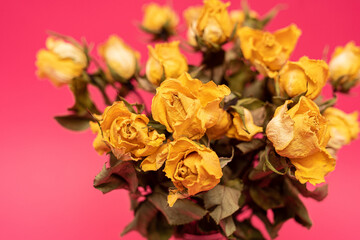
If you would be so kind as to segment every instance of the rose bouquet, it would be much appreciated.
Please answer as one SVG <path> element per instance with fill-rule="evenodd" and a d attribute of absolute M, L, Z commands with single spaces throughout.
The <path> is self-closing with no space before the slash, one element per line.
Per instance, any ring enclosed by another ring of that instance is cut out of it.
<path fill-rule="evenodd" d="M 174 236 L 221 234 L 225 237 L 237 239 L 263 239 L 262 234 L 253 223 L 254 218 L 260 219 L 264 224 L 271 238 L 275 238 L 283 223 L 291 218 L 308 229 L 312 223 L 299 195 L 321 201 L 327 196 L 327 185 L 323 184 L 311 191 L 307 187 L 307 183 L 315 185 L 325 182 L 325 176 L 335 169 L 337 151 L 357 137 L 359 129 L 357 112 L 348 114 L 334 107 L 338 93 L 348 93 L 360 80 L 360 49 L 352 42 L 335 50 L 329 64 L 322 60 L 310 59 L 305 56 L 296 61 L 288 60 L 302 32 L 293 24 L 271 33 L 263 29 L 277 13 L 277 7 L 261 17 L 244 3 L 242 10 L 227 11 L 229 4 L 216 0 L 204 0 L 203 6 L 189 7 L 184 13 L 187 26 L 187 40 L 179 43 L 176 30 L 179 19 L 172 8 L 155 4 L 146 5 L 144 18 L 140 28 L 149 34 L 153 43 L 148 46 L 149 54 L 144 68 L 139 64 L 139 54 L 120 38 L 114 35 L 98 48 L 100 60 L 91 55 L 91 47 L 84 41 L 80 43 L 70 37 L 54 33 L 46 40 L 46 49 L 39 50 L 37 57 L 38 77 L 50 79 L 55 86 L 68 85 L 74 96 L 75 104 L 69 109 L 70 115 L 54 117 L 62 126 L 71 130 L 84 130 L 90 127 L 96 135 L 93 146 L 100 155 L 107 155 L 109 159 L 94 180 L 94 187 L 105 193 L 118 189 L 127 189 L 135 219 L 124 229 L 123 234 L 135 230 L 148 239 L 167 239 Z M 101 111 L 89 92 L 89 85 L 100 91 L 107 107 Z M 202 57 L 200 65 L 190 65 L 179 47 L 185 48 Z M 140 91 L 154 93 L 151 105 L 151 113 L 147 110 Z M 320 95 L 323 88 L 329 81 L 332 86 L 333 98 L 326 100 Z M 140 101 L 133 103 L 126 100 L 130 93 L 136 95 Z M 110 88 L 116 91 L 115 96 L 109 96 Z"/>

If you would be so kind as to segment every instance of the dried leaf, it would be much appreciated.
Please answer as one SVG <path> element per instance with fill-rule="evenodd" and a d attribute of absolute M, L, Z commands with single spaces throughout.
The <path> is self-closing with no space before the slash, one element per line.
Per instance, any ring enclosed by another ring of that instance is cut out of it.
<path fill-rule="evenodd" d="M 149 124 L 148 122 L 148 126 L 149 126 L 154 129 L 160 134 L 164 134 L 168 131 L 166 131 L 166 127 L 160 123 L 154 120 L 150 119 Z"/>
<path fill-rule="evenodd" d="M 88 116 L 68 115 L 64 115 L 66 116 L 55 116 L 54 119 L 62 126 L 67 129 L 74 131 L 82 131 L 87 129 L 90 127 L 89 122 L 89 121 L 94 120 Z"/>
<path fill-rule="evenodd" d="M 238 100 L 238 101 L 236 105 L 239 106 L 241 106 L 250 110 L 253 110 L 264 106 L 265 104 L 264 102 L 256 98 L 245 98 Z"/>
<path fill-rule="evenodd" d="M 185 199 L 178 199 L 172 207 L 169 206 L 167 200 L 167 194 L 159 191 L 155 191 L 155 192 L 151 194 L 148 198 L 150 202 L 154 204 L 158 210 L 162 212 L 170 225 L 181 225 L 189 223 L 193 221 L 199 220 L 208 212 L 197 204 L 189 200 Z"/>
<path fill-rule="evenodd" d="M 220 221 L 220 226 L 223 231 L 227 237 L 228 237 L 233 234 L 236 230 L 236 227 L 232 216 L 228 216 L 230 217 L 225 218 Z"/>
<path fill-rule="evenodd" d="M 239 190 L 221 185 L 217 185 L 217 186 L 207 192 L 203 193 L 204 205 L 206 209 L 214 209 L 210 213 L 210 215 L 214 220 L 218 225 L 221 220 L 231 215 L 240 208 L 238 204 L 241 193 Z"/>
<path fill-rule="evenodd" d="M 232 153 L 231 157 L 219 157 L 220 163 L 221 168 L 225 167 L 229 162 L 231 162 L 234 156 L 234 149 L 232 146 Z"/>
<path fill-rule="evenodd" d="M 148 227 L 148 232 L 147 239 L 150 240 L 168 240 L 173 234 L 174 230 L 174 226 L 169 225 L 169 224 L 166 219 L 162 213 L 158 211 L 157 215 L 150 223 Z"/>
<path fill-rule="evenodd" d="M 264 140 L 260 139 L 255 139 L 255 138 L 248 142 L 242 142 L 236 145 L 237 148 L 244 154 L 251 153 L 249 152 L 257 151 L 265 146 L 265 144 Z"/>
<path fill-rule="evenodd" d="M 136 192 L 138 185 L 138 180 L 134 166 L 131 161 L 125 161 L 117 160 L 111 153 L 111 159 L 110 163 L 111 163 L 109 168 L 106 167 L 106 164 L 104 164 L 103 168 L 99 174 L 95 177 L 94 182 L 94 187 L 98 189 L 104 193 L 107 193 L 115 189 L 126 189 L 132 192 Z"/>
<path fill-rule="evenodd" d="M 254 227 L 250 221 L 250 220 L 245 219 L 247 220 L 245 220 L 241 222 L 236 221 L 235 223 L 236 227 L 236 230 L 234 234 L 237 237 L 241 239 L 256 240 L 261 240 L 265 239 L 259 230 Z"/>
<path fill-rule="evenodd" d="M 244 107 L 240 106 L 231 106 L 231 110 L 232 109 L 237 113 L 238 113 L 243 124 L 244 128 L 243 130 L 247 133 L 250 134 L 250 132 L 248 130 L 246 126 L 245 116 Z"/>
<path fill-rule="evenodd" d="M 328 186 L 327 184 L 321 185 L 322 186 L 316 188 L 315 190 L 311 191 L 307 189 L 306 184 L 302 184 L 296 180 L 292 180 L 291 182 L 292 184 L 297 190 L 301 195 L 305 197 L 314 199 L 318 201 L 323 201 L 321 200 L 325 199 L 328 194 Z"/>
<path fill-rule="evenodd" d="M 146 201 L 142 202 L 139 207 L 135 210 L 135 216 L 132 222 L 128 225 L 125 228 L 121 234 L 121 236 L 123 236 L 129 232 L 132 231 L 138 231 L 142 236 L 146 237 L 148 234 L 148 230 L 149 226 L 154 219 L 158 211 L 154 205 L 150 202 L 146 200 Z"/>
<path fill-rule="evenodd" d="M 283 197 L 279 188 L 269 187 L 261 187 L 256 185 L 252 185 L 249 192 L 251 197 L 255 203 L 263 209 L 266 210 L 274 208 L 284 207 L 285 201 Z"/>

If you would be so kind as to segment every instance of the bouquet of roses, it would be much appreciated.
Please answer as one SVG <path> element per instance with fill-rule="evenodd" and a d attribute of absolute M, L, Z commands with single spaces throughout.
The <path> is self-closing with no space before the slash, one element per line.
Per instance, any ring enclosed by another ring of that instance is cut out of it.
<path fill-rule="evenodd" d="M 348 93 L 360 80 L 360 49 L 352 41 L 344 47 L 337 47 L 329 64 L 322 60 L 310 59 L 305 56 L 296 61 L 290 61 L 289 57 L 294 49 L 302 31 L 293 24 L 271 33 L 263 29 L 276 14 L 278 7 L 261 17 L 244 3 L 241 10 L 228 11 L 229 4 L 216 0 L 204 0 L 203 6 L 190 7 L 183 13 L 188 27 L 186 42 L 168 40 L 176 38 L 177 15 L 170 7 L 153 4 L 146 5 L 141 29 L 150 34 L 153 44 L 148 45 L 149 55 L 144 69 L 139 65 L 139 54 L 115 34 L 97 49 L 102 60 L 98 61 L 90 53 L 92 48 L 84 41 L 80 43 L 70 37 L 54 33 L 46 40 L 46 49 L 39 50 L 37 57 L 38 77 L 50 79 L 56 86 L 68 85 L 74 96 L 75 104 L 69 109 L 70 115 L 54 117 L 63 126 L 71 130 L 83 130 L 89 127 L 97 135 L 92 145 L 100 155 L 107 155 L 109 160 L 94 180 L 94 187 L 105 193 L 118 189 L 127 189 L 135 219 L 124 229 L 123 234 L 135 230 L 148 239 L 167 239 L 173 236 L 221 234 L 229 238 L 242 239 L 262 239 L 262 234 L 253 223 L 254 218 L 261 219 L 271 237 L 275 238 L 283 223 L 291 218 L 308 229 L 312 223 L 299 195 L 321 201 L 327 196 L 327 185 L 323 184 L 310 192 L 305 183 L 314 185 L 326 182 L 324 177 L 335 169 L 337 151 L 357 137 L 359 130 L 357 113 L 347 114 L 335 107 L 337 93 Z M 201 63 L 197 66 L 188 64 L 187 58 L 181 53 L 180 46 L 189 49 L 195 54 L 201 55 Z M 88 90 L 91 85 L 100 91 L 107 107 L 101 112 Z M 150 112 L 146 109 L 141 93 L 143 89 L 154 94 Z M 332 84 L 333 98 L 324 101 L 320 94 L 327 81 Z M 132 103 L 125 100 L 129 93 L 136 95 L 140 102 Z M 116 90 L 116 96 L 110 96 L 109 89 Z"/>

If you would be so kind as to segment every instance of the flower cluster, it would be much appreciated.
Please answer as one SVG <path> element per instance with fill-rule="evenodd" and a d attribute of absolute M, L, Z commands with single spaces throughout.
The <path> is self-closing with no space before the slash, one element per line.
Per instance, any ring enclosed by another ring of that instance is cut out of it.
<path fill-rule="evenodd" d="M 276 237 L 277 232 L 285 221 L 292 218 L 306 227 L 311 227 L 311 222 L 298 194 L 320 200 L 327 195 L 326 184 L 312 192 L 306 188 L 306 182 L 315 185 L 325 182 L 326 175 L 335 170 L 337 150 L 357 138 L 359 131 L 358 112 L 348 114 L 335 107 L 338 92 L 347 94 L 360 80 L 360 49 L 352 41 L 344 47 L 336 48 L 329 63 L 324 60 L 304 56 L 296 61 L 289 60 L 302 32 L 294 23 L 273 32 L 266 31 L 265 26 L 276 14 L 276 9 L 261 17 L 245 5 L 243 10 L 229 10 L 230 3 L 225 3 L 219 0 L 204 0 L 203 6 L 191 6 L 183 13 L 187 27 L 187 43 L 202 60 L 199 66 L 190 65 L 180 42 L 176 37 L 179 18 L 171 6 L 162 6 L 152 3 L 144 7 L 145 15 L 140 28 L 151 36 L 145 65 L 140 64 L 140 54 L 117 36 L 113 35 L 98 47 L 99 59 L 90 54 L 91 50 L 86 43 L 81 44 L 71 38 L 54 33 L 46 42 L 46 49 L 39 50 L 37 57 L 38 77 L 49 79 L 56 86 L 68 85 L 75 98 L 75 104 L 69 109 L 70 115 L 54 117 L 63 126 L 72 130 L 83 130 L 89 127 L 96 135 L 93 146 L 99 155 L 109 155 L 110 159 L 94 180 L 94 187 L 106 193 L 115 189 L 125 189 L 129 191 L 135 218 L 123 233 L 136 230 L 149 239 L 161 239 L 186 233 L 201 234 L 219 232 L 228 237 L 239 239 L 262 239 L 262 234 L 250 223 L 253 215 L 263 221 L 271 237 Z M 93 86 L 100 91 L 107 106 L 103 111 L 99 110 L 88 87 Z M 139 88 L 154 94 L 150 113 L 143 100 Z M 333 98 L 323 101 L 322 90 L 327 83 L 332 84 Z M 132 104 L 125 100 L 129 93 L 138 97 L 139 102 Z M 112 88 L 118 93 L 114 97 L 109 95 L 108 88 Z M 274 223 L 268 219 L 268 210 L 274 214 Z M 237 218 L 248 211 L 252 213 L 249 217 Z M 88 69 L 91 63 L 95 64 L 96 70 Z"/>

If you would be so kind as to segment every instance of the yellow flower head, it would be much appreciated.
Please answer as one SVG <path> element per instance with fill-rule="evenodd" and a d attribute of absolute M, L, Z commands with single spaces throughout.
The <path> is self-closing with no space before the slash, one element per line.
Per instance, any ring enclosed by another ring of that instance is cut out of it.
<path fill-rule="evenodd" d="M 179 41 L 174 41 L 172 42 L 155 44 L 155 48 L 148 46 L 149 52 L 149 58 L 146 64 L 146 75 L 149 81 L 155 85 L 158 86 L 164 78 L 175 78 L 179 77 L 183 73 L 188 71 L 188 66 L 187 61 L 184 55 L 180 52 L 179 45 Z"/>
<path fill-rule="evenodd" d="M 340 84 L 344 84 L 346 83 L 355 81 L 356 84 L 360 78 L 360 47 L 356 46 L 354 42 L 350 42 L 344 47 L 337 47 L 334 52 L 331 60 L 329 64 L 330 76 L 333 83 L 340 80 Z"/>
<path fill-rule="evenodd" d="M 227 137 L 237 139 L 241 141 L 251 141 L 254 135 L 263 131 L 263 128 L 255 125 L 253 121 L 253 118 L 249 110 L 248 110 L 244 108 L 244 111 L 245 126 L 244 126 L 243 122 L 239 114 L 235 112 L 232 112 L 233 120 L 232 118 L 232 123 L 229 130 L 226 132 Z M 246 132 L 245 128 L 246 125 L 248 132 Z"/>
<path fill-rule="evenodd" d="M 99 49 L 99 53 L 106 63 L 112 73 L 114 73 L 124 79 L 128 79 L 132 77 L 136 72 L 137 62 L 140 56 L 138 52 L 135 51 L 130 47 L 124 43 L 122 39 L 114 35 L 111 35 L 105 44 L 100 45 Z"/>
<path fill-rule="evenodd" d="M 203 6 L 193 6 L 186 9 L 183 14 L 186 21 L 188 27 L 187 36 L 188 41 L 190 45 L 195 46 L 197 45 L 196 37 L 197 33 L 196 28 L 197 22 L 201 14 Z"/>
<path fill-rule="evenodd" d="M 216 186 L 220 181 L 220 179 L 223 175 L 218 156 L 215 152 L 208 148 L 192 141 L 187 138 L 182 138 L 170 143 L 168 152 L 167 161 L 166 160 L 164 171 L 167 177 L 171 179 L 177 190 L 181 192 L 186 191 L 189 196 L 195 195 L 200 192 L 209 190 Z M 172 196 L 173 192 L 169 194 L 168 200 L 170 207 L 174 204 L 177 198 Z"/>
<path fill-rule="evenodd" d="M 237 28 L 241 28 L 242 27 L 245 20 L 245 15 L 243 11 L 239 10 L 232 10 L 230 13 L 230 17 L 234 25 L 237 24 Z M 258 13 L 254 11 L 250 11 L 250 13 L 249 13 L 251 18 L 257 18 L 259 17 Z"/>
<path fill-rule="evenodd" d="M 46 49 L 41 49 L 37 54 L 37 59 L 36 64 L 37 68 L 37 75 L 41 78 L 48 78 L 54 85 L 59 87 L 63 85 L 68 84 L 75 78 L 81 76 L 82 72 L 87 65 L 87 60 L 86 56 L 82 50 L 76 46 L 61 39 L 56 39 L 53 37 L 48 37 L 46 41 Z"/>
<path fill-rule="evenodd" d="M 208 129 L 207 129 L 206 133 L 210 140 L 211 139 L 218 139 L 224 136 L 229 129 L 232 123 L 230 114 L 223 110 L 222 109 L 218 120 L 216 124 L 212 127 Z"/>
<path fill-rule="evenodd" d="M 96 122 L 91 121 L 89 122 L 91 131 L 95 134 L 97 134 L 97 135 L 93 142 L 93 146 L 96 151 L 99 155 L 103 155 L 103 154 L 108 152 L 111 150 L 105 142 L 103 141 L 102 136 L 101 130 L 99 124 Z M 94 117 L 96 117 L 99 121 L 101 118 L 101 116 L 97 115 L 94 115 Z"/>
<path fill-rule="evenodd" d="M 188 27 L 192 26 L 192 24 L 198 20 L 201 14 L 203 6 L 191 6 L 184 10 L 183 14 Z"/>
<path fill-rule="evenodd" d="M 350 114 L 347 114 L 339 109 L 331 107 L 326 109 L 324 113 L 324 117 L 328 120 L 328 124 L 330 128 L 330 133 L 331 137 L 328 143 L 328 147 L 333 149 L 336 151 L 344 145 L 349 144 L 350 142 L 358 137 L 359 131 L 358 112 L 354 112 Z"/>
<path fill-rule="evenodd" d="M 245 59 L 249 60 L 257 69 L 262 74 L 274 78 L 277 74 L 277 73 L 287 61 L 289 57 L 296 45 L 298 39 L 302 32 L 293 24 L 285 28 L 278 30 L 274 33 L 253 29 L 249 27 L 242 27 L 237 33 L 240 40 L 240 47 L 243 53 Z"/>
<path fill-rule="evenodd" d="M 204 0 L 204 6 L 202 10 L 201 14 L 197 22 L 196 29 L 197 33 L 207 45 L 211 46 L 215 44 L 219 45 L 227 41 L 231 34 L 233 29 L 233 24 L 228 13 L 227 9 L 230 3 L 224 3 L 219 0 Z"/>
<path fill-rule="evenodd" d="M 161 6 L 155 3 L 151 3 L 147 5 L 146 4 L 144 9 L 145 13 L 143 20 L 142 25 L 146 29 L 155 33 L 159 33 L 164 29 L 168 31 L 169 32 L 174 32 L 177 25 L 179 21 L 178 17 L 174 11 L 168 6 Z"/>
<path fill-rule="evenodd" d="M 325 182 L 324 177 L 335 168 L 335 159 L 327 152 L 326 147 L 330 137 L 330 133 L 326 119 L 321 115 L 318 107 L 313 101 L 305 97 L 301 97 L 299 101 L 295 106 L 288 110 L 287 105 L 292 101 L 288 101 L 283 105 L 276 109 L 273 119 L 268 123 L 266 131 L 267 137 L 273 144 L 277 153 L 282 156 L 289 158 L 291 162 L 296 168 L 295 177 L 302 183 L 309 182 L 314 185 L 320 183 Z"/>
<path fill-rule="evenodd" d="M 120 102 L 114 102 L 112 106 L 107 107 L 104 112 L 100 121 L 100 125 L 103 135 L 103 139 L 113 152 L 115 156 L 129 154 L 131 158 L 125 160 L 138 160 L 142 157 L 148 156 L 155 152 L 166 138 L 163 134 L 158 134 L 156 130 L 151 131 L 147 126 L 149 120 L 144 114 L 135 114 L 130 112 L 122 101 Z"/>
<path fill-rule="evenodd" d="M 282 69 L 279 74 L 279 82 L 280 90 L 288 95 L 288 96 L 293 97 L 306 91 L 307 91 L 306 96 L 311 99 L 315 99 L 321 92 L 322 88 L 324 87 L 329 76 L 329 70 L 327 64 L 322 60 L 313 60 L 308 58 L 304 56 L 299 61 L 295 62 L 288 61 Z"/>
<path fill-rule="evenodd" d="M 153 118 L 165 126 L 168 132 L 172 132 L 174 139 L 177 139 L 184 136 L 193 139 L 200 139 L 205 133 L 208 128 L 212 127 L 217 123 L 222 111 L 219 105 L 222 100 L 225 96 L 230 94 L 230 89 L 224 85 L 217 86 L 213 81 L 203 84 L 199 79 L 193 79 L 188 73 L 184 73 L 178 79 L 170 78 L 164 81 L 156 90 L 156 94 L 153 99 L 151 107 Z"/>

